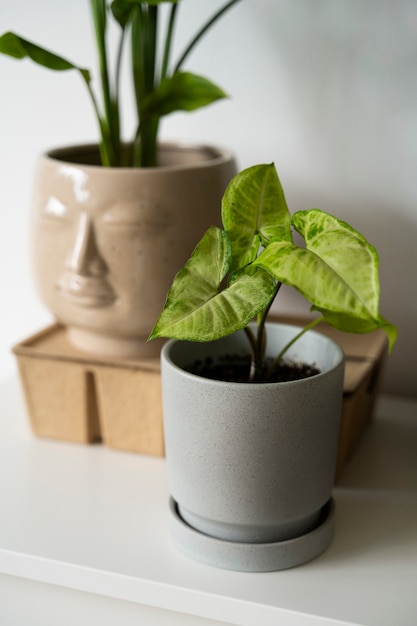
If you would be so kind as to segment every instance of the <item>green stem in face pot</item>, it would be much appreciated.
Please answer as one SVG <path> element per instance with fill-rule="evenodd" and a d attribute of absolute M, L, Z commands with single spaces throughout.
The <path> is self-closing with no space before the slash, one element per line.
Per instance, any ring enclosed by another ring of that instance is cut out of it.
<path fill-rule="evenodd" d="M 48 69 L 57 71 L 74 70 L 78 71 L 87 87 L 100 132 L 100 152 L 102 164 L 106 166 L 135 166 L 152 167 L 157 165 L 157 148 L 160 118 L 177 111 L 193 111 L 226 97 L 226 92 L 206 78 L 182 70 L 182 66 L 196 46 L 218 20 L 234 5 L 241 0 L 230 0 L 205 22 L 184 50 L 176 64 L 171 69 L 171 55 L 174 31 L 180 0 L 114 0 L 109 7 L 105 0 L 90 0 L 90 8 L 93 22 L 101 88 L 98 95 L 93 91 L 90 71 L 12 32 L 8 32 L 0 36 L 0 52 L 16 59 L 27 58 Z M 123 149 L 121 114 L 122 105 L 121 100 L 120 79 L 126 39 L 131 39 L 130 54 L 131 74 L 136 106 L 137 122 L 131 150 Z M 121 29 L 114 68 L 110 62 L 108 40 L 109 14 Z M 159 27 L 162 22 L 160 14 L 164 7 L 169 12 L 165 30 L 160 36 Z"/>

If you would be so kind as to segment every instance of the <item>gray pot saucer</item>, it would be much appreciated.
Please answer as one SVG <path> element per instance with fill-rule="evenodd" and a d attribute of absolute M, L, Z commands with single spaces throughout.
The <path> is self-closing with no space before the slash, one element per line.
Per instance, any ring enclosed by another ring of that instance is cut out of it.
<path fill-rule="evenodd" d="M 179 515 L 176 502 L 171 498 L 169 508 L 171 533 L 178 547 L 192 558 L 213 566 L 226 569 L 249 572 L 263 572 L 283 570 L 301 565 L 317 557 L 327 549 L 332 541 L 334 530 L 334 502 L 331 498 L 322 509 L 321 523 L 313 530 L 303 535 L 289 540 L 272 543 L 258 543 L 254 544 L 226 541 L 206 535 L 189 526 Z"/>

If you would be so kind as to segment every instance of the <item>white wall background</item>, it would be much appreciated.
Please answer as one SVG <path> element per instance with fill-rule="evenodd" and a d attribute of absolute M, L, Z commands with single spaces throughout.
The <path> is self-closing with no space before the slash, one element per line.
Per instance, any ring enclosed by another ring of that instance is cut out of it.
<path fill-rule="evenodd" d="M 241 167 L 275 160 L 292 211 L 317 206 L 349 221 L 366 235 L 381 253 L 382 313 L 399 327 L 399 340 L 385 370 L 384 391 L 417 396 L 417 299 L 416 294 L 417 234 L 417 0 L 242 0 L 204 41 L 188 62 L 187 68 L 210 77 L 225 88 L 232 98 L 197 113 L 173 115 L 163 125 L 163 137 L 219 143 L 233 149 Z M 16 369 L 10 346 L 52 321 L 50 315 L 38 300 L 32 285 L 29 250 L 29 206 L 33 169 L 38 153 L 56 145 L 96 140 L 95 123 L 82 82 L 76 73 L 53 74 L 30 63 L 0 57 L 0 294 L 0 379 Z M 10 29 L 86 67 L 96 70 L 88 0 L 12 0 L 0 0 L 0 33 Z M 183 0 L 177 32 L 178 49 L 189 39 L 187 33 L 224 2 L 220 0 Z M 285 293 L 280 306 L 287 310 L 306 311 L 301 299 Z M 126 133 L 131 129 L 131 112 L 127 106 Z"/>

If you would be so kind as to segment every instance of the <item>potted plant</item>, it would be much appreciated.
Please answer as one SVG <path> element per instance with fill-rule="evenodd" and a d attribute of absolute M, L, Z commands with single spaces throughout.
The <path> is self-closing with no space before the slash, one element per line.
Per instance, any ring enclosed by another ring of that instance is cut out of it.
<path fill-rule="evenodd" d="M 299 565 L 319 555 L 331 542 L 334 518 L 332 496 L 343 382 L 343 352 L 335 342 L 311 329 L 323 318 L 331 325 L 345 332 L 364 333 L 383 327 L 393 347 L 397 330 L 379 314 L 378 256 L 374 247 L 347 223 L 317 209 L 296 212 L 291 218 L 275 167 L 271 164 L 251 167 L 230 181 L 222 202 L 223 229 L 210 227 L 170 287 L 165 306 L 149 338 L 171 337 L 162 350 L 162 381 L 165 441 L 171 500 L 171 521 L 176 540 L 189 554 L 214 565 L 244 570 L 273 570 Z M 312 303 L 312 310 L 322 313 L 303 329 L 266 323 L 268 312 L 283 282 L 294 287 Z M 303 247 L 293 241 L 292 228 L 305 239 Z"/>
<path fill-rule="evenodd" d="M 12 32 L 0 36 L 0 52 L 17 59 L 27 58 L 50 70 L 78 72 L 87 89 L 98 123 L 101 141 L 96 145 L 72 146 L 49 151 L 40 158 L 37 166 L 33 196 L 33 268 L 38 291 L 43 301 L 59 321 L 67 327 L 70 341 L 82 350 L 99 355 L 118 357 L 146 356 L 160 349 L 145 342 L 153 321 L 163 304 L 165 294 L 177 269 L 182 265 L 207 226 L 212 223 L 226 185 L 236 172 L 235 157 L 225 149 L 211 146 L 195 146 L 158 142 L 160 119 L 175 111 L 193 111 L 227 96 L 222 89 L 204 77 L 185 71 L 183 67 L 190 53 L 205 34 L 238 0 L 229 0 L 199 30 L 176 62 L 172 61 L 172 43 L 180 6 L 179 0 L 115 0 L 108 6 L 105 0 L 90 0 L 100 72 L 101 95 L 95 91 L 90 71 Z M 122 66 L 127 57 L 130 62 L 137 117 L 136 129 L 130 141 L 124 142 L 120 79 Z M 115 62 L 111 63 L 108 40 L 110 27 L 120 30 Z M 129 42 L 130 56 L 124 50 Z"/>

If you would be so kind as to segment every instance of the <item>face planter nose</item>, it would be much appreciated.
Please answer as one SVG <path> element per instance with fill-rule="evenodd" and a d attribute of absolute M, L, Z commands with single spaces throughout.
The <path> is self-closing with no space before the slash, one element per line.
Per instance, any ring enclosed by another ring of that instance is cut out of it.
<path fill-rule="evenodd" d="M 86 276 L 98 276 L 106 274 L 106 265 L 100 254 L 97 246 L 94 228 L 92 222 L 86 213 L 81 213 L 74 247 L 70 256 L 68 264 L 68 268 L 79 275 Z"/>
<path fill-rule="evenodd" d="M 111 305 L 117 298 L 113 289 L 106 278 L 108 272 L 106 264 L 100 253 L 97 243 L 94 225 L 89 216 L 85 212 L 80 215 L 74 246 L 71 251 L 63 274 L 58 281 L 57 286 L 64 298 L 79 306 L 89 308 L 99 308 Z"/>

